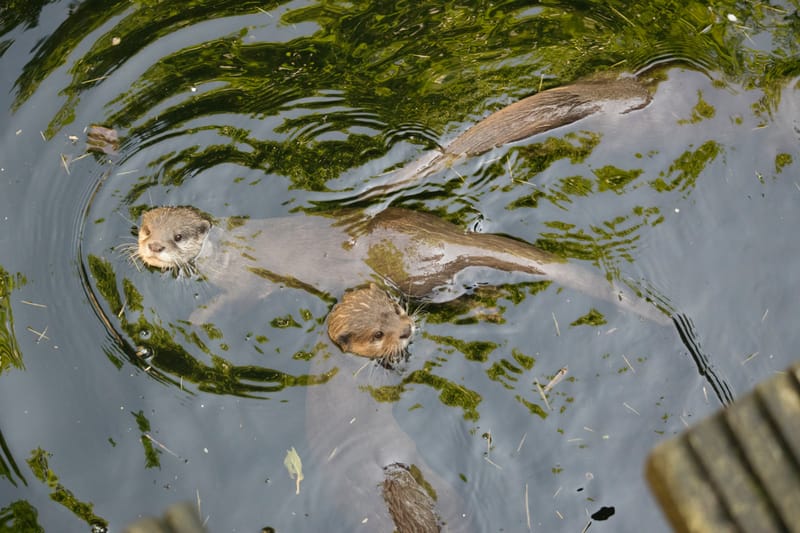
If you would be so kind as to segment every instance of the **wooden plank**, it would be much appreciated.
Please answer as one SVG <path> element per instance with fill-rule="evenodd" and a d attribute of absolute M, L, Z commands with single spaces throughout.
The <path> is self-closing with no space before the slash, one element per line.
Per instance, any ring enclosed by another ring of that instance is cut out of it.
<path fill-rule="evenodd" d="M 785 445 L 778 425 L 774 424 L 767 404 L 761 401 L 758 389 L 756 394 L 751 395 L 736 404 L 735 408 L 724 411 L 724 417 L 729 425 L 749 467 L 758 481 L 759 487 L 765 491 L 766 500 L 771 502 L 778 519 L 784 524 L 800 524 L 800 501 L 797 497 L 800 493 L 800 475 L 791 452 Z M 774 382 L 774 390 L 786 390 L 778 384 Z M 799 418 L 794 421 L 796 425 Z"/>
<path fill-rule="evenodd" d="M 646 466 L 646 475 L 651 488 L 675 531 L 682 533 L 741 532 L 745 533 L 800 532 L 800 364 L 796 364 L 788 371 L 758 385 L 754 391 L 728 408 L 699 423 L 682 434 L 658 445 L 649 456 Z"/>

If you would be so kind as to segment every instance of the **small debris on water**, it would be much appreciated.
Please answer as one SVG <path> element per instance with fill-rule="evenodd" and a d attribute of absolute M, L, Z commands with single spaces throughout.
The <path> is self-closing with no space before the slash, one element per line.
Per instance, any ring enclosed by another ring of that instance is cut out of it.
<path fill-rule="evenodd" d="M 50 340 L 48 336 L 46 334 L 47 331 L 49 326 L 46 326 L 42 332 L 40 332 L 36 330 L 29 326 L 28 325 L 27 330 L 31 332 L 38 336 L 36 343 L 38 344 L 43 340 Z"/>
<path fill-rule="evenodd" d="M 38 303 L 36 303 L 26 300 L 21 300 L 19 301 L 23 304 L 41 308 L 47 308 L 47 305 Z"/>
<path fill-rule="evenodd" d="M 741 364 L 744 365 L 759 355 L 760 351 L 755 351 L 750 354 L 743 360 Z"/>
<path fill-rule="evenodd" d="M 607 520 L 615 514 L 615 508 L 612 506 L 608 507 L 604 506 L 599 509 L 599 510 L 591 515 L 592 520 L 602 521 Z"/>
<path fill-rule="evenodd" d="M 530 532 L 531 529 L 531 522 L 529 504 L 528 487 L 528 483 L 526 483 L 525 486 L 525 505 L 526 519 L 527 527 Z"/>
<path fill-rule="evenodd" d="M 296 480 L 296 494 L 300 494 L 300 483 L 304 478 L 302 471 L 302 463 L 299 455 L 293 446 L 287 453 L 284 460 L 284 464 L 288 471 L 291 478 Z"/>
<path fill-rule="evenodd" d="M 623 402 L 623 405 L 632 412 L 636 414 L 636 415 L 640 415 L 640 413 L 626 402 Z"/>
<path fill-rule="evenodd" d="M 516 450 L 516 453 L 519 454 L 525 441 L 527 436 L 527 431 L 522 437 L 520 442 Z"/>
<path fill-rule="evenodd" d="M 68 176 L 69 175 L 70 175 L 69 163 L 69 159 L 67 155 L 61 153 L 60 156 L 61 163 L 65 170 Z"/>
<path fill-rule="evenodd" d="M 568 366 L 565 366 L 560 369 L 557 372 L 551 380 L 544 386 L 543 391 L 548 393 L 556 385 L 562 381 L 568 372 Z"/>
<path fill-rule="evenodd" d="M 552 410 L 552 407 L 551 407 L 544 391 L 540 384 L 539 385 L 538 379 L 534 379 L 534 383 L 540 395 L 548 410 Z"/>
<path fill-rule="evenodd" d="M 484 456 L 484 460 L 490 464 L 495 467 L 499 470 L 502 470 L 502 467 L 488 458 L 489 457 Z"/>
<path fill-rule="evenodd" d="M 630 362 L 624 354 L 622 354 L 622 357 L 632 372 L 633 373 L 635 374 L 636 372 L 634 368 Z"/>
<path fill-rule="evenodd" d="M 116 155 L 119 148 L 119 137 L 117 131 L 113 129 L 98 125 L 91 125 L 86 129 L 87 137 L 87 151 L 91 152 L 102 153 L 113 156 Z"/>

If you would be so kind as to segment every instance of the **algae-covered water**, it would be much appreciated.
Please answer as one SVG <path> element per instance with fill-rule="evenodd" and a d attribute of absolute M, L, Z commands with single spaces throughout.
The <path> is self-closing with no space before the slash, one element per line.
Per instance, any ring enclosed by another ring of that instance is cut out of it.
<path fill-rule="evenodd" d="M 393 374 L 373 366 L 374 399 L 392 402 L 393 420 L 460 502 L 475 531 L 636 531 L 669 530 L 642 477 L 643 461 L 652 446 L 718 409 L 799 357 L 800 249 L 792 236 L 800 223 L 798 2 L 509 2 L 415 3 L 108 0 L 4 3 L 0 13 L 0 531 L 116 531 L 144 515 L 158 515 L 173 502 L 192 501 L 212 531 L 373 531 L 370 525 L 341 514 L 350 489 L 336 484 L 340 474 L 309 451 L 324 436 L 306 424 L 308 387 L 326 387 L 330 375 L 315 370 L 344 356 L 326 338 L 324 319 L 339 294 L 319 294 L 291 287 L 225 307 L 204 327 L 188 321 L 193 310 L 212 301 L 218 290 L 201 281 L 164 275 L 132 263 L 120 245 L 133 242 L 138 215 L 150 205 L 194 205 L 213 215 L 261 218 L 332 211 L 426 151 L 448 143 L 480 118 L 523 97 L 599 73 L 620 72 L 648 78 L 654 97 L 646 108 L 622 115 L 604 113 L 456 164 L 393 197 L 393 205 L 434 213 L 468 230 L 511 235 L 562 256 L 604 278 L 634 284 L 680 318 L 676 327 L 661 327 L 579 292 L 521 276 L 479 270 L 459 280 L 451 303 L 408 302 L 421 318 L 406 369 Z M 90 125 L 116 130 L 120 143 L 99 152 L 86 147 Z M 304 466 L 300 494 L 284 465 L 285 452 L 294 446 Z M 538 388 L 563 373 L 544 400 Z M 383 198 L 358 205 L 379 210 Z"/>

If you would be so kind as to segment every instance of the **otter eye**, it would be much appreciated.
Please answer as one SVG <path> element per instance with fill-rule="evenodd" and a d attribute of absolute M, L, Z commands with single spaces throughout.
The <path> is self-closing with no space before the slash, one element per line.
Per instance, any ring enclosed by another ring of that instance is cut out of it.
<path fill-rule="evenodd" d="M 384 332 L 380 330 L 374 332 L 372 338 L 376 341 L 382 339 L 384 335 Z"/>
<path fill-rule="evenodd" d="M 180 233 L 176 233 L 173 238 L 173 239 L 175 242 L 179 242 L 183 239 L 183 235 Z"/>

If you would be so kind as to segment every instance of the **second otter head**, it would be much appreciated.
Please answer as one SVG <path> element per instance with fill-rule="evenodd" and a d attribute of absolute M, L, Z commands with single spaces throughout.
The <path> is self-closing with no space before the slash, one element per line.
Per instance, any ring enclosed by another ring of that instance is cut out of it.
<path fill-rule="evenodd" d="M 382 289 L 373 283 L 367 287 L 348 291 L 341 300 L 331 311 L 328 318 L 328 334 L 332 341 L 345 351 L 361 356 L 380 360 L 383 364 L 390 366 L 400 361 L 409 343 L 414 330 L 414 322 L 404 309 Z"/>
<path fill-rule="evenodd" d="M 202 247 L 211 225 L 210 221 L 198 210 L 192 207 L 158 207 L 143 213 L 138 235 L 138 246 L 136 256 L 148 265 L 164 270 L 171 269 L 179 272 L 188 267 L 192 260 L 196 258 Z"/>

